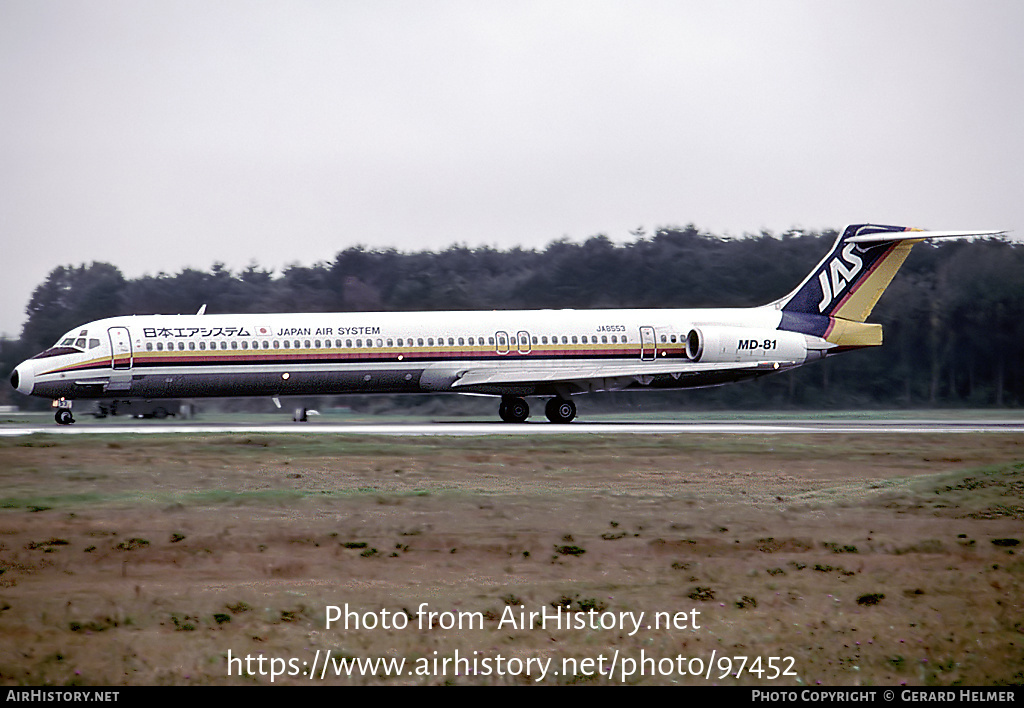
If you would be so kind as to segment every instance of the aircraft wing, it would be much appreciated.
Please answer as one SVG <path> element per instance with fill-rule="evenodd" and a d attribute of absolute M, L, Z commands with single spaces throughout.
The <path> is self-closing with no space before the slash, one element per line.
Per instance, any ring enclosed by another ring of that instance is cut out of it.
<path fill-rule="evenodd" d="M 485 367 L 469 369 L 451 385 L 453 389 L 485 385 L 578 382 L 616 378 L 641 377 L 668 375 L 678 378 L 682 376 L 725 371 L 771 371 L 789 367 L 799 362 L 774 362 L 696 363 L 677 359 L 670 362 L 618 362 L 610 363 L 598 362 L 590 365 L 553 363 L 546 365 L 524 363 L 518 366 L 507 364 L 502 367 Z"/>

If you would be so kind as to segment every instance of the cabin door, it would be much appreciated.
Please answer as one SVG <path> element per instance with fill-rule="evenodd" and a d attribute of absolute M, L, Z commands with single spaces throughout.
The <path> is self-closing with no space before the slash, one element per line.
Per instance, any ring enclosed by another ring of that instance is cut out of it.
<path fill-rule="evenodd" d="M 127 370 L 132 368 L 133 358 L 130 336 L 128 329 L 123 327 L 114 327 L 108 329 L 108 333 L 111 346 L 111 365 L 113 370 Z"/>
<path fill-rule="evenodd" d="M 645 361 L 653 361 L 656 357 L 656 345 L 654 328 L 649 326 L 640 327 L 641 347 L 641 359 Z"/>

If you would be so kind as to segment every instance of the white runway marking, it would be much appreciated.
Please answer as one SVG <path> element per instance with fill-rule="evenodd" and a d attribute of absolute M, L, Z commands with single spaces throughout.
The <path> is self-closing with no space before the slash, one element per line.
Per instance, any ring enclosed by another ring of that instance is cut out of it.
<path fill-rule="evenodd" d="M 78 435 L 151 434 L 249 434 L 256 433 L 334 435 L 433 436 L 457 436 L 619 434 L 723 434 L 746 435 L 781 434 L 941 434 L 964 433 L 1024 433 L 1024 420 L 972 420 L 822 421 L 795 419 L 775 422 L 748 421 L 716 422 L 654 422 L 648 423 L 582 422 L 560 425 L 542 422 L 519 424 L 506 424 L 498 422 L 450 422 L 395 424 L 357 423 L 286 423 L 263 424 L 145 423 L 103 424 L 78 423 L 68 426 L 50 425 L 16 425 L 0 426 L 0 436 L 18 436 L 36 434 Z"/>

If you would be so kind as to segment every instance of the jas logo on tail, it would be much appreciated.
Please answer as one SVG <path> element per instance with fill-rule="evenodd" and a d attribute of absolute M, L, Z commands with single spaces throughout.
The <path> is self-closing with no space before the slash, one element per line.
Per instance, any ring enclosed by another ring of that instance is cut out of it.
<path fill-rule="evenodd" d="M 846 286 L 853 282 L 856 275 L 862 270 L 863 264 L 862 260 L 853 250 L 857 248 L 856 244 L 848 243 L 843 249 L 840 256 L 833 258 L 818 276 L 822 292 L 822 300 L 819 304 L 819 311 L 823 313 Z"/>

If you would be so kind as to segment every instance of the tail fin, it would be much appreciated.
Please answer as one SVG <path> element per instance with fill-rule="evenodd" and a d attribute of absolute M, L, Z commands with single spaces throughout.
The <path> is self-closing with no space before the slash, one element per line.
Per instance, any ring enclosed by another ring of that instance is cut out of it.
<path fill-rule="evenodd" d="M 801 332 L 821 337 L 840 347 L 881 345 L 881 326 L 864 324 L 873 308 L 902 265 L 914 244 L 930 238 L 1000 235 L 1001 231 L 925 231 L 903 227 L 868 224 L 849 225 L 837 239 L 831 250 L 793 293 L 772 304 L 784 313 L 779 329 Z"/>

